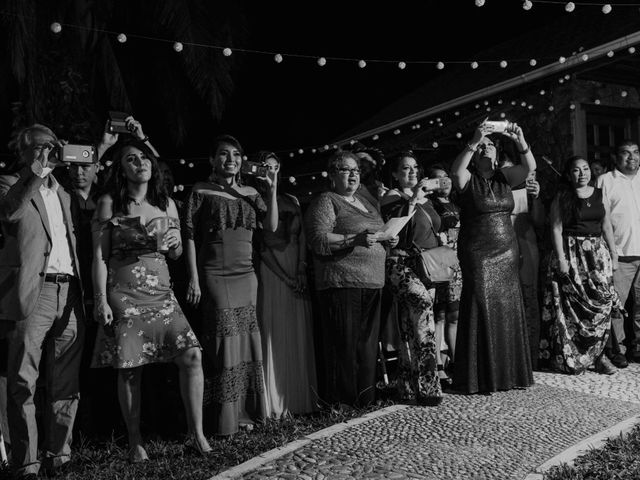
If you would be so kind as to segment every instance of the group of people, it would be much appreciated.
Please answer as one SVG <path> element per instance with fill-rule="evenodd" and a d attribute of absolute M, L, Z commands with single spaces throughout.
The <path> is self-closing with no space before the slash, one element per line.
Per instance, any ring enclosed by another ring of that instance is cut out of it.
<path fill-rule="evenodd" d="M 502 133 L 483 121 L 451 165 L 432 165 L 425 171 L 413 151 L 402 151 L 390 161 L 391 185 L 375 177 L 385 160 L 381 151 L 360 145 L 333 153 L 327 167 L 329 188 L 305 206 L 279 186 L 281 163 L 275 152 L 261 151 L 255 160 L 265 168 L 264 174 L 242 175 L 244 151 L 236 138 L 224 134 L 211 141 L 209 178 L 194 185 L 183 202 L 172 197 L 171 172 L 133 116 L 125 121 L 130 134 L 103 133 L 93 162 L 66 165 L 56 153 L 62 143 L 50 128 L 36 124 L 21 130 L 13 142 L 18 159 L 10 174 L 0 175 L 0 220 L 3 242 L 0 251 L 0 325 L 7 340 L 7 393 L 12 462 L 18 475 L 34 479 L 41 465 L 54 471 L 68 466 L 73 425 L 87 368 L 111 367 L 117 371 L 117 398 L 128 435 L 130 463 L 148 460 L 141 428 L 142 366 L 175 362 L 186 424 L 185 448 L 203 456 L 210 452 L 206 431 L 227 437 L 263 418 L 312 412 L 325 405 L 367 405 L 377 400 L 382 338 L 386 335 L 399 354 L 395 380 L 398 401 L 425 406 L 440 405 L 446 389 L 471 394 L 530 387 L 535 367 L 577 374 L 591 367 L 606 374 L 625 364 L 625 345 L 640 359 L 640 320 L 635 319 L 636 341 L 625 343 L 624 306 L 632 286 L 637 293 L 640 239 L 637 215 L 640 187 L 635 185 L 640 155 L 635 141 L 618 146 L 617 168 L 592 182 L 589 164 L 581 156 L 567 160 L 565 176 L 546 216 L 535 175 L 536 161 L 521 127 L 513 123 Z M 424 271 L 423 254 L 444 246 L 458 253 L 446 281 L 435 281 Z M 44 441 L 39 442 L 34 397 L 39 378 L 46 381 Z M 547 226 L 553 248 L 549 255 L 539 253 L 536 240 Z M 98 186 L 98 170 L 107 157 L 111 164 Z M 404 221 L 398 233 L 386 234 L 389 223 Z"/>

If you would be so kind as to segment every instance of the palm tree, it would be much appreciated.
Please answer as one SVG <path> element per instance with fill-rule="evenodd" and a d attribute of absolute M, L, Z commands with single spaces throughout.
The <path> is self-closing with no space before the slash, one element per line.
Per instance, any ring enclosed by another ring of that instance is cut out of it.
<path fill-rule="evenodd" d="M 103 129 L 107 110 L 118 110 L 132 113 L 139 118 L 145 110 L 164 138 L 169 138 L 174 145 L 181 145 L 185 140 L 195 112 L 201 111 L 213 121 L 219 120 L 233 87 L 232 73 L 236 65 L 235 57 L 225 57 L 219 49 L 188 46 L 192 43 L 233 47 L 244 40 L 245 19 L 233 0 L 142 0 L 135 2 L 123 0 L 1 0 L 2 10 L 0 15 L 8 47 L 0 61 L 12 78 L 0 80 L 1 95 L 13 97 L 14 129 L 36 121 L 49 125 L 66 138 L 95 137 Z M 128 42 L 121 43 L 107 30 L 128 33 Z M 55 20 L 64 26 L 59 34 L 52 33 L 50 26 Z M 172 47 L 174 39 L 185 44 L 183 51 L 177 54 Z M 166 42 L 146 40 L 139 36 L 166 39 Z"/>

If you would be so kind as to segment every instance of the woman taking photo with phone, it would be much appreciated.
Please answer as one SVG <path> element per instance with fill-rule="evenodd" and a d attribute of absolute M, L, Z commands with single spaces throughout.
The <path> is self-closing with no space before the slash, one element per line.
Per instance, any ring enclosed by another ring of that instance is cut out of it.
<path fill-rule="evenodd" d="M 427 195 L 435 190 L 434 184 L 440 185 L 439 179 L 420 179 L 419 168 L 416 157 L 408 151 L 399 154 L 392 163 L 392 175 L 399 186 L 388 191 L 382 199 L 381 208 L 384 219 L 414 215 L 400 232 L 398 245 L 391 249 L 386 261 L 386 280 L 398 302 L 398 317 L 400 336 L 397 385 L 400 401 L 432 406 L 440 404 L 442 400 L 442 390 L 437 368 L 437 363 L 434 313 L 435 285 L 420 277 L 417 262 L 421 262 L 420 252 L 440 246 L 437 234 L 442 222 Z"/>
<path fill-rule="evenodd" d="M 502 138 L 513 141 L 520 155 L 521 164 L 497 170 L 498 152 L 494 143 L 488 136 L 496 131 L 495 125 L 483 121 L 476 129 L 471 140 L 455 160 L 451 168 L 454 187 L 458 190 L 458 204 L 461 209 L 461 227 L 458 242 L 460 263 L 463 279 L 459 318 L 454 376 L 454 387 L 465 393 L 490 392 L 527 387 L 533 383 L 533 378 L 523 300 L 519 281 L 517 240 L 511 219 L 514 202 L 511 188 L 524 182 L 531 171 L 535 170 L 536 162 L 518 124 L 510 124 L 507 130 L 500 132 Z"/>
<path fill-rule="evenodd" d="M 190 278 L 187 290 L 187 301 L 194 306 L 202 302 L 202 339 L 206 380 L 209 384 L 212 398 L 213 429 L 217 435 L 232 435 L 241 427 L 251 429 L 255 420 L 264 418 L 266 409 L 262 356 L 261 337 L 256 315 L 257 293 L 257 279 L 253 264 L 253 236 L 259 228 L 274 232 L 278 226 L 277 175 L 271 171 L 259 180 L 266 183 L 266 203 L 255 188 L 241 185 L 241 169 L 243 162 L 243 150 L 237 139 L 227 134 L 214 139 L 211 150 L 210 163 L 213 171 L 208 181 L 196 183 L 185 203 L 183 219 L 188 269 Z"/>

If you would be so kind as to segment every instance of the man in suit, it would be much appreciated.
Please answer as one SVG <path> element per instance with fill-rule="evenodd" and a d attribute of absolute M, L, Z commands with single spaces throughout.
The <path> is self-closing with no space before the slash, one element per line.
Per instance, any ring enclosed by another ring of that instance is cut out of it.
<path fill-rule="evenodd" d="M 17 478 L 36 479 L 41 465 L 38 455 L 38 435 L 34 398 L 41 359 L 46 383 L 46 404 L 42 429 L 44 433 L 42 466 L 51 473 L 60 473 L 70 460 L 71 435 L 79 398 L 79 369 L 84 336 L 84 322 L 82 296 L 74 226 L 70 209 L 70 198 L 51 172 L 62 163 L 50 153 L 59 143 L 54 133 L 43 125 L 35 124 L 20 131 L 13 143 L 19 156 L 15 173 L 0 176 L 0 223 L 4 236 L 4 246 L 0 251 L 0 318 L 8 339 L 8 358 L 7 377 L 9 427 L 12 441 L 12 463 Z"/>

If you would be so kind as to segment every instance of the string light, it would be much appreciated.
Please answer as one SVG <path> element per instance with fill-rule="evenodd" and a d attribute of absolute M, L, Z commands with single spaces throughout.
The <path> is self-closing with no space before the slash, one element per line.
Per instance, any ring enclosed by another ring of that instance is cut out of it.
<path fill-rule="evenodd" d="M 183 44 L 180 42 L 176 42 L 173 44 L 173 48 L 175 50 L 173 51 L 180 52 L 183 50 Z"/>
<path fill-rule="evenodd" d="M 283 61 L 283 57 L 280 53 L 274 55 L 274 61 L 277 63 L 281 63 Z"/>
<path fill-rule="evenodd" d="M 365 60 L 359 60 L 358 63 L 359 68 L 365 68 L 367 64 Z"/>
<path fill-rule="evenodd" d="M 326 65 L 327 61 L 325 57 L 320 57 L 319 59 L 318 57 L 317 64 L 322 67 Z"/>
<path fill-rule="evenodd" d="M 228 57 L 232 55 L 232 51 L 229 47 L 223 49 L 223 55 L 227 57 Z"/>
<path fill-rule="evenodd" d="M 407 65 L 406 62 L 402 61 L 401 60 L 398 64 L 398 68 L 402 70 L 404 70 L 405 69 Z"/>
<path fill-rule="evenodd" d="M 500 61 L 500 67 L 502 68 L 506 68 L 508 66 L 508 62 L 504 60 Z"/>
<path fill-rule="evenodd" d="M 529 10 L 532 8 L 533 4 L 530 0 L 525 0 L 522 6 L 523 9 L 528 11 Z"/>
<path fill-rule="evenodd" d="M 120 43 L 124 43 L 127 41 L 127 37 L 126 34 L 122 33 L 119 33 L 117 37 L 117 41 Z"/>
<path fill-rule="evenodd" d="M 610 4 L 606 4 L 602 6 L 602 11 L 604 14 L 608 14 L 612 11 L 612 7 Z"/>
<path fill-rule="evenodd" d="M 436 68 L 440 70 L 444 69 L 445 65 L 443 62 L 439 61 L 438 63 L 437 61 Z"/>
<path fill-rule="evenodd" d="M 575 3 L 573 2 L 568 2 L 565 6 L 565 10 L 568 12 L 573 12 L 575 9 Z"/>
<path fill-rule="evenodd" d="M 50 26 L 51 31 L 56 34 L 61 32 L 62 28 L 61 24 L 58 22 L 53 22 Z"/>
<path fill-rule="evenodd" d="M 536 66 L 537 62 L 535 59 L 532 59 L 529 61 L 529 65 L 533 67 L 534 66 Z"/>
<path fill-rule="evenodd" d="M 626 90 L 624 90 L 620 92 L 620 94 L 623 98 L 626 97 L 627 97 L 628 93 Z"/>
<path fill-rule="evenodd" d="M 479 65 L 477 61 L 474 61 L 470 64 L 472 69 L 477 69 Z"/>
<path fill-rule="evenodd" d="M 475 4 L 477 7 L 481 7 L 484 6 L 485 2 L 485 0 L 475 0 Z"/>

